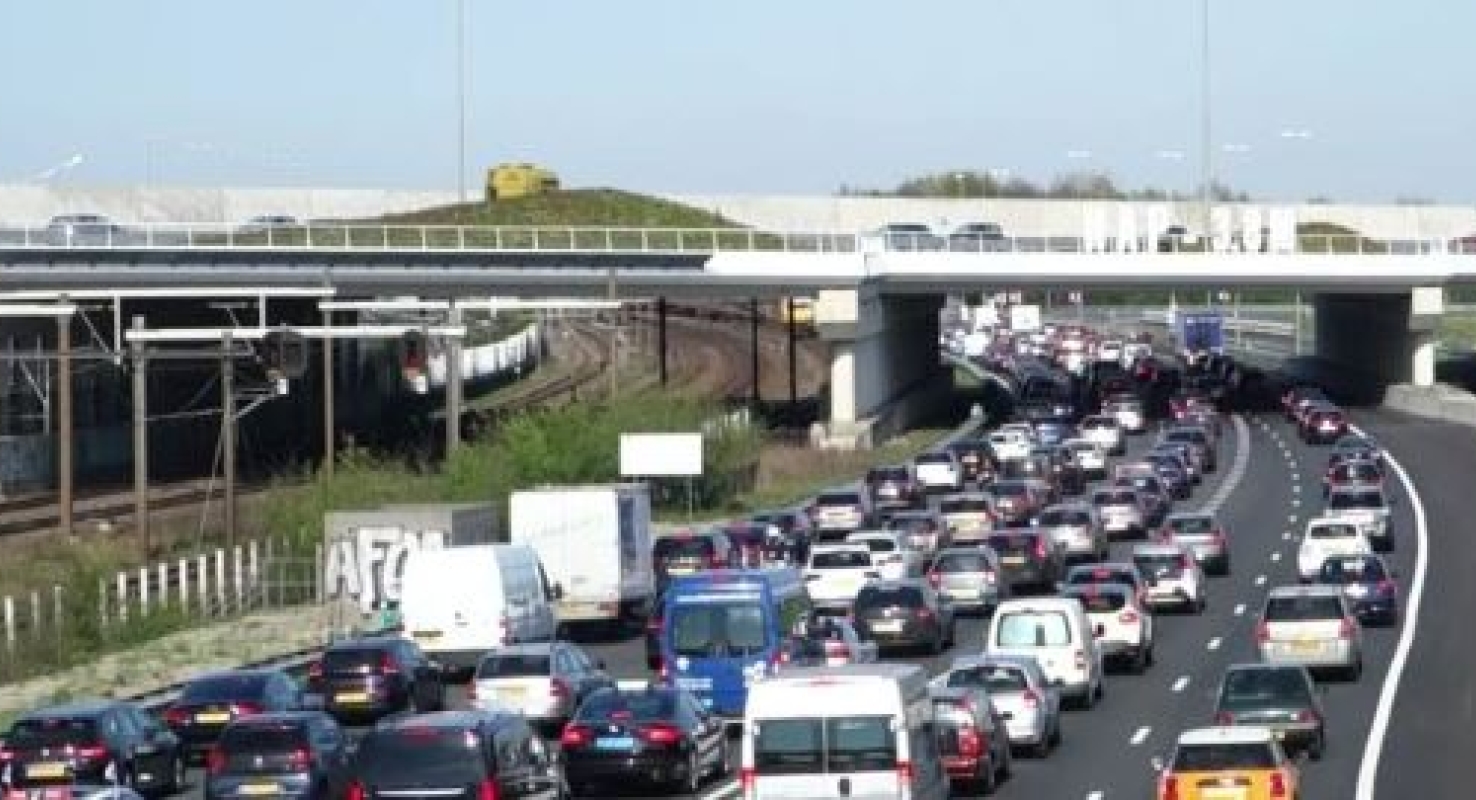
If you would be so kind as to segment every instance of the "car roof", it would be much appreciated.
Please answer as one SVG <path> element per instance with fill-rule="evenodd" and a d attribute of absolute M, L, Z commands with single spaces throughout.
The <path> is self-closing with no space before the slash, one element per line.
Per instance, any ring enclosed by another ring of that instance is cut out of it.
<path fill-rule="evenodd" d="M 1046 507 L 1042 513 L 1053 511 L 1067 511 L 1092 512 L 1096 509 L 1089 503 L 1077 500 L 1073 500 L 1054 504 Z"/>
<path fill-rule="evenodd" d="M 1131 562 L 1116 561 L 1072 565 L 1068 571 L 1068 575 L 1077 572 L 1095 572 L 1101 570 L 1114 570 L 1127 571 L 1137 574 L 1139 570 L 1137 565 Z"/>
<path fill-rule="evenodd" d="M 483 656 L 484 660 L 494 658 L 505 655 L 514 656 L 543 655 L 551 654 L 556 647 L 562 645 L 562 642 L 531 642 L 520 644 L 505 645 L 487 653 Z"/>
<path fill-rule="evenodd" d="M 940 497 L 940 501 L 957 500 L 980 500 L 987 501 L 991 498 L 987 492 L 979 491 L 968 491 L 945 494 Z"/>
<path fill-rule="evenodd" d="M 872 581 L 866 584 L 861 591 L 871 589 L 884 590 L 888 589 L 909 588 L 920 588 L 927 585 L 926 581 L 916 578 L 901 578 L 897 579 L 891 579 Z"/>
<path fill-rule="evenodd" d="M 1015 667 L 1034 673 L 1038 677 L 1043 677 L 1043 669 L 1035 656 L 1028 655 L 985 652 L 974 654 L 956 656 L 949 666 L 948 670 L 979 667 L 995 665 Z"/>
<path fill-rule="evenodd" d="M 1127 597 L 1133 597 L 1136 593 L 1132 586 L 1115 581 L 1090 584 L 1079 584 L 1062 587 L 1062 594 L 1083 594 L 1088 595 L 1121 594 Z"/>
<path fill-rule="evenodd" d="M 1310 584 L 1306 585 L 1286 585 L 1273 588 L 1268 594 L 1268 599 L 1277 598 L 1326 597 L 1332 597 L 1341 598 L 1343 593 L 1341 587 L 1317 584 Z"/>
<path fill-rule="evenodd" d="M 377 635 L 375 636 L 363 636 L 340 640 L 331 643 L 324 647 L 324 652 L 382 648 L 395 646 L 404 641 L 401 637 L 385 635 Z"/>
<path fill-rule="evenodd" d="M 18 718 L 22 720 L 39 719 L 54 717 L 70 717 L 77 718 L 96 717 L 115 707 L 122 705 L 121 701 L 99 698 L 87 698 L 39 708 L 27 712 Z"/>
<path fill-rule="evenodd" d="M 1181 733 L 1178 739 L 1178 746 L 1189 746 L 1227 744 L 1269 744 L 1275 741 L 1273 735 L 1268 728 L 1253 726 L 1214 726 L 1188 730 Z"/>
<path fill-rule="evenodd" d="M 857 542 L 832 542 L 813 545 L 810 550 L 810 554 L 834 552 L 863 552 L 870 554 L 870 549 L 864 544 Z"/>
<path fill-rule="evenodd" d="M 1225 675 L 1235 672 L 1266 671 L 1295 671 L 1306 675 L 1310 674 L 1305 666 L 1300 664 L 1288 663 L 1248 662 L 1242 662 L 1229 665 L 1225 669 Z"/>
<path fill-rule="evenodd" d="M 452 730 L 473 728 L 485 723 L 521 715 L 510 712 L 491 710 L 462 709 L 434 712 L 387 719 L 375 726 L 374 731 L 395 731 L 422 728 L 433 728 L 443 730 Z"/>

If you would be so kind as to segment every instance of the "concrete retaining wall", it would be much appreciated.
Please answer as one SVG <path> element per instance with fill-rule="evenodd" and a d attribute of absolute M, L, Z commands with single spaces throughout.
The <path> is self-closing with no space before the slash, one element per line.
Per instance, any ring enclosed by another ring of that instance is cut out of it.
<path fill-rule="evenodd" d="M 1408 384 L 1396 384 L 1387 387 L 1384 400 L 1384 407 L 1391 410 L 1427 418 L 1476 427 L 1476 395 L 1458 388 L 1444 384 L 1438 384 L 1432 387 L 1419 387 Z"/>

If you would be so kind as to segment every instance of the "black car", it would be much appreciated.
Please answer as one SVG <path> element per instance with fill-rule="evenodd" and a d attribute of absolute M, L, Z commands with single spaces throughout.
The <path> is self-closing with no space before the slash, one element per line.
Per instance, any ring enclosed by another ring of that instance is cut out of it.
<path fill-rule="evenodd" d="M 1380 556 L 1371 554 L 1346 554 L 1328 557 L 1323 563 L 1315 580 L 1316 583 L 1342 587 L 1347 600 L 1361 623 L 1368 625 L 1392 625 L 1397 622 L 1399 613 L 1398 586 L 1395 573 Z"/>
<path fill-rule="evenodd" d="M 744 520 L 726 524 L 720 528 L 732 543 L 735 549 L 739 567 L 748 568 L 759 568 L 762 564 L 764 546 L 768 536 L 768 527 L 760 523 Z"/>
<path fill-rule="evenodd" d="M 922 488 L 916 480 L 910 467 L 906 465 L 886 465 L 871 468 L 867 472 L 863 482 L 874 506 L 879 509 L 900 507 L 909 508 L 919 505 L 923 500 Z"/>
<path fill-rule="evenodd" d="M 986 544 L 999 555 L 1002 578 L 1009 586 L 1012 593 L 1024 590 L 1050 590 L 1060 578 L 1064 569 L 1064 556 L 1048 531 L 1035 528 L 1018 530 L 996 531 L 990 534 Z"/>
<path fill-rule="evenodd" d="M 961 467 L 965 481 L 981 484 L 991 481 L 997 468 L 997 458 L 987 440 L 972 438 L 955 440 L 946 447 L 954 453 Z"/>
<path fill-rule="evenodd" d="M 567 787 L 558 769 L 556 758 L 519 713 L 465 710 L 410 716 L 381 723 L 365 736 L 354 755 L 347 776 L 346 800 L 380 800 L 384 798 L 435 798 L 441 800 L 557 800 L 567 795 Z"/>
<path fill-rule="evenodd" d="M 124 784 L 146 795 L 163 796 L 177 792 L 185 782 L 186 758 L 179 738 L 160 722 L 132 703 L 112 700 L 86 700 L 34 710 L 16 719 L 4 737 L 5 766 L 10 786 L 19 789 L 80 783 Z"/>
<path fill-rule="evenodd" d="M 206 760 L 205 800 L 261 796 L 297 798 L 301 800 L 328 800 L 339 795 L 348 757 L 347 738 L 337 723 L 324 713 L 312 711 L 290 711 L 245 718 L 231 723 L 224 728 Z"/>
<path fill-rule="evenodd" d="M 425 657 L 414 643 L 402 638 L 385 636 L 345 640 L 330 645 L 309 669 L 308 690 L 322 697 L 322 707 L 340 722 L 376 720 L 401 711 L 423 712 L 441 709 L 445 704 L 445 687 L 439 666 Z"/>
<path fill-rule="evenodd" d="M 1031 452 L 1032 456 L 1038 455 L 1049 465 L 1054 483 L 1063 495 L 1077 496 L 1085 492 L 1089 481 L 1086 474 L 1077 461 L 1074 452 L 1068 447 L 1055 445 L 1035 448 Z"/>
<path fill-rule="evenodd" d="M 1219 690 L 1214 719 L 1216 725 L 1242 725 L 1268 728 L 1287 750 L 1301 750 L 1314 759 L 1322 758 L 1326 740 L 1323 707 L 1313 679 L 1306 668 L 1300 665 L 1257 663 L 1232 665 L 1227 668 Z"/>
<path fill-rule="evenodd" d="M 709 570 L 739 567 L 740 555 L 732 540 L 721 530 L 711 530 L 703 532 L 685 531 L 674 535 L 661 537 L 653 546 L 653 565 L 658 589 L 664 588 L 673 577 Z"/>
<path fill-rule="evenodd" d="M 858 592 L 853 603 L 854 624 L 859 634 L 883 647 L 923 647 L 936 655 L 953 644 L 955 636 L 955 616 L 951 605 L 924 579 L 908 579 L 896 581 L 880 581 L 869 583 Z"/>
<path fill-rule="evenodd" d="M 215 743 L 223 729 L 232 721 L 256 715 L 296 710 L 302 706 L 302 694 L 296 682 L 284 672 L 272 668 L 220 672 L 197 677 L 184 686 L 178 698 L 167 707 L 163 714 L 164 721 L 179 738 L 189 755 L 201 755 Z"/>
<path fill-rule="evenodd" d="M 697 796 L 705 779 L 730 775 L 734 763 L 723 720 L 708 713 L 691 693 L 673 687 L 655 686 L 634 690 L 604 689 L 586 698 L 560 738 L 564 769 L 569 785 L 576 793 L 608 796 L 610 786 L 629 781 L 652 784 Z"/>

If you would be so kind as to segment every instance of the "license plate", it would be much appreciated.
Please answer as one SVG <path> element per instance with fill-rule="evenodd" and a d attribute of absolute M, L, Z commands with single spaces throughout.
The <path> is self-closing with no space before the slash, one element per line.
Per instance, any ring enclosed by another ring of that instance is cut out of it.
<path fill-rule="evenodd" d="M 339 692 L 334 695 L 335 701 L 341 703 L 365 703 L 369 701 L 369 696 L 367 692 Z"/>
<path fill-rule="evenodd" d="M 1005 556 L 1001 558 L 1001 563 L 1012 566 L 1023 565 L 1026 560 L 1023 556 Z"/>
<path fill-rule="evenodd" d="M 946 590 L 949 595 L 955 597 L 977 598 L 982 592 L 976 587 L 961 587 L 957 588 L 950 588 Z"/>
<path fill-rule="evenodd" d="M 418 631 L 412 631 L 411 637 L 418 641 L 436 641 L 442 638 L 443 634 L 441 630 L 422 630 Z"/>
<path fill-rule="evenodd" d="M 203 724 L 215 724 L 226 723 L 230 721 L 231 717 L 229 713 L 219 712 L 198 713 L 195 717 L 195 722 Z"/>
<path fill-rule="evenodd" d="M 273 783 L 249 783 L 240 785 L 238 792 L 240 795 L 251 796 L 271 796 L 281 793 L 281 787 Z"/>
<path fill-rule="evenodd" d="M 1232 787 L 1228 788 L 1224 787 L 1206 787 L 1200 795 L 1203 800 L 1244 800 L 1247 796 L 1245 789 Z"/>
<path fill-rule="evenodd" d="M 673 566 L 668 569 L 668 573 L 672 575 L 689 575 L 695 573 L 696 571 L 695 567 L 683 566 Z"/>
<path fill-rule="evenodd" d="M 634 740 L 630 737 L 601 737 L 596 740 L 596 748 L 602 750 L 630 750 L 634 748 Z"/>
<path fill-rule="evenodd" d="M 1322 651 L 1323 645 L 1317 641 L 1304 641 L 1300 642 L 1295 642 L 1291 644 L 1291 650 L 1296 653 L 1301 654 L 1315 654 Z"/>
<path fill-rule="evenodd" d="M 67 777 L 68 769 L 66 763 L 48 762 L 43 762 L 29 765 L 25 770 L 26 778 L 54 779 Z"/>
<path fill-rule="evenodd" d="M 903 621 L 899 620 L 880 620 L 869 625 L 873 630 L 884 632 L 900 632 L 903 628 Z"/>
<path fill-rule="evenodd" d="M 497 689 L 497 695 L 499 700 L 511 704 L 521 704 L 526 698 L 526 690 L 519 688 L 517 689 Z"/>

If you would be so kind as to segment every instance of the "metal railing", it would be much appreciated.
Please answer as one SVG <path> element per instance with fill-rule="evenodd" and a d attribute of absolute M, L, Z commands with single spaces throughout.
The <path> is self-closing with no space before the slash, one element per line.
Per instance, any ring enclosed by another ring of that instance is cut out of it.
<path fill-rule="evenodd" d="M 96 223 L 64 225 L 0 225 L 0 248 L 39 250 L 173 250 L 624 253 L 691 254 L 730 252 L 856 253 L 1058 254 L 1267 255 L 1309 254 L 1387 256 L 1435 255 L 1476 255 L 1476 242 L 1438 238 L 1372 239 L 1357 235 L 1301 235 L 1276 245 L 1234 239 L 1208 244 L 1202 240 L 1068 236 L 995 237 L 914 233 L 871 233 L 775 232 L 741 228 L 662 228 L 648 227 L 401 225 L 342 223 L 310 223 L 286 226 L 161 223 L 137 224 Z"/>

